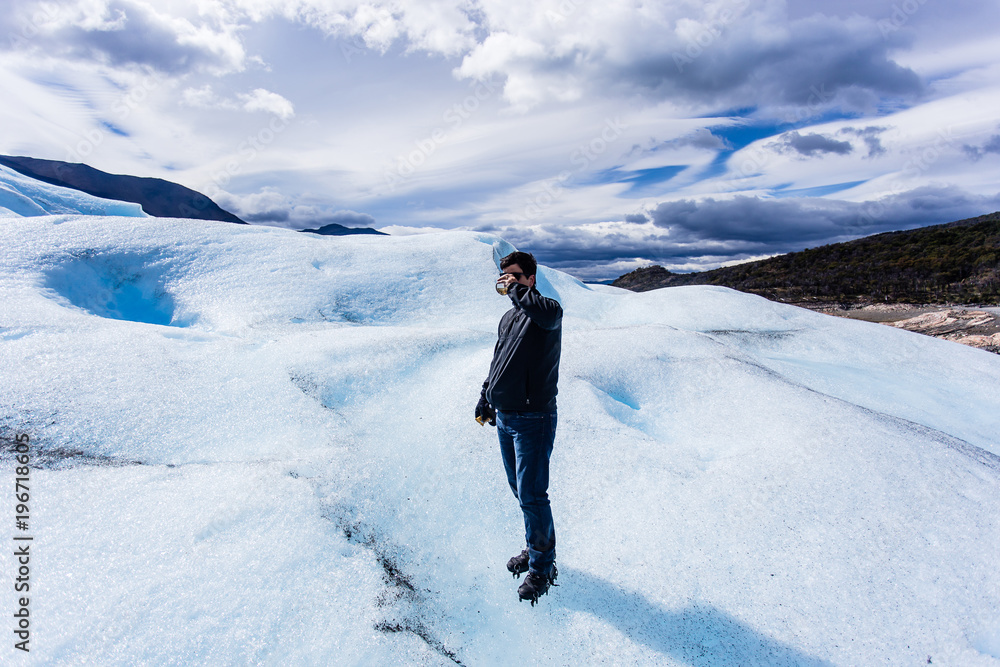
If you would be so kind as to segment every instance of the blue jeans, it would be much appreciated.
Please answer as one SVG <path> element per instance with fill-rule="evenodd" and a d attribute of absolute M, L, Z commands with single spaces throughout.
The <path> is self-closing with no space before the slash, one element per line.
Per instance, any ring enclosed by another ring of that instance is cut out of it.
<path fill-rule="evenodd" d="M 552 452 L 557 420 L 556 412 L 497 412 L 497 429 L 504 466 L 510 487 L 519 502 L 524 518 L 526 543 L 529 551 L 529 567 L 532 571 L 548 574 L 555 560 L 555 533 L 547 490 L 549 479 L 549 460 Z"/>

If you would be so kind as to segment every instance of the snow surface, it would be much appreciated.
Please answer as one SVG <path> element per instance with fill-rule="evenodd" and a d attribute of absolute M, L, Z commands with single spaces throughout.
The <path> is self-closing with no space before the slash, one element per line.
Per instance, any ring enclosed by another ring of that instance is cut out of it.
<path fill-rule="evenodd" d="M 29 433 L 37 469 L 32 471 L 32 653 L 27 657 L 11 649 L 12 611 L 5 614 L 3 664 L 324 664 L 998 665 L 1000 628 L 1000 356 L 881 325 L 830 317 L 721 288 L 683 287 L 638 294 L 587 285 L 543 266 L 538 283 L 566 309 L 551 495 L 558 539 L 559 585 L 534 608 L 519 602 L 504 562 L 522 547 L 521 513 L 506 487 L 494 429 L 477 425 L 472 415 L 507 301 L 492 290 L 498 259 L 512 247 L 489 235 L 461 232 L 401 237 L 322 237 L 273 228 L 161 219 L 64 215 L 0 220 L 0 428 L 4 437 Z M 3 548 L 0 573 L 13 573 L 12 548 Z M 10 481 L 14 464 L 7 452 L 0 467 Z"/>
<path fill-rule="evenodd" d="M 0 217 L 30 217 L 54 214 L 77 213 L 88 215 L 108 215 L 138 217 L 148 217 L 139 204 L 99 198 L 74 189 L 52 185 L 24 175 L 0 164 Z"/>

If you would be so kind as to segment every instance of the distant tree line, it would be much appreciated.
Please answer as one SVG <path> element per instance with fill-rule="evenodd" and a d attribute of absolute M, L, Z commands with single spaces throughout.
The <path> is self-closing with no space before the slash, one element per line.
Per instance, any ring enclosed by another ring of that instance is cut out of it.
<path fill-rule="evenodd" d="M 847 242 L 829 245 L 752 262 L 698 273 L 675 274 L 659 266 L 642 268 L 620 277 L 612 284 L 637 291 L 682 285 L 720 285 L 786 302 L 875 303 L 958 303 L 975 304 L 1000 303 L 1000 212 L 974 218 L 906 231 L 884 233 Z"/>

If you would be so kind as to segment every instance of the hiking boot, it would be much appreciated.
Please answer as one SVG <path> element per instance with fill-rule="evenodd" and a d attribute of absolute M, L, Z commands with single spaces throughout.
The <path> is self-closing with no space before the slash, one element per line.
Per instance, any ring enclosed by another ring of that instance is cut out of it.
<path fill-rule="evenodd" d="M 507 564 L 507 568 L 512 574 L 515 579 L 523 573 L 529 570 L 529 552 L 526 547 L 521 553 L 510 558 Z"/>
<path fill-rule="evenodd" d="M 547 593 L 550 585 L 556 585 L 555 581 L 558 573 L 554 563 L 550 574 L 541 574 L 534 571 L 530 571 L 518 589 L 518 593 L 520 600 L 530 600 L 532 608 L 538 600 L 538 597 Z"/>

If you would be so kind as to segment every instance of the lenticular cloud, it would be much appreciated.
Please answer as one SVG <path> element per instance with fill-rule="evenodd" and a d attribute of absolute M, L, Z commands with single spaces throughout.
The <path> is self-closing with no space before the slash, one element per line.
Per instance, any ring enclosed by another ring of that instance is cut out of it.
<path fill-rule="evenodd" d="M 2 469 L 10 480 L 14 464 L 6 445 L 18 434 L 29 434 L 32 448 L 32 663 L 338 664 L 662 664 L 666 665 L 997 664 L 1000 528 L 1000 358 L 982 351 L 874 324 L 836 319 L 721 288 L 683 287 L 638 294 L 582 283 L 542 266 L 539 284 L 566 312 L 551 495 L 558 539 L 559 584 L 533 608 L 519 603 L 504 562 L 522 547 L 521 513 L 505 484 L 493 429 L 477 425 L 472 415 L 506 301 L 492 290 L 497 258 L 513 248 L 494 236 L 462 232 L 404 237 L 320 237 L 281 229 L 164 219 L 64 215 L 0 220 L 0 328 Z M 11 550 L 3 549 L 2 572 L 13 572 Z M 30 661 L 6 646 L 4 661 Z"/>

